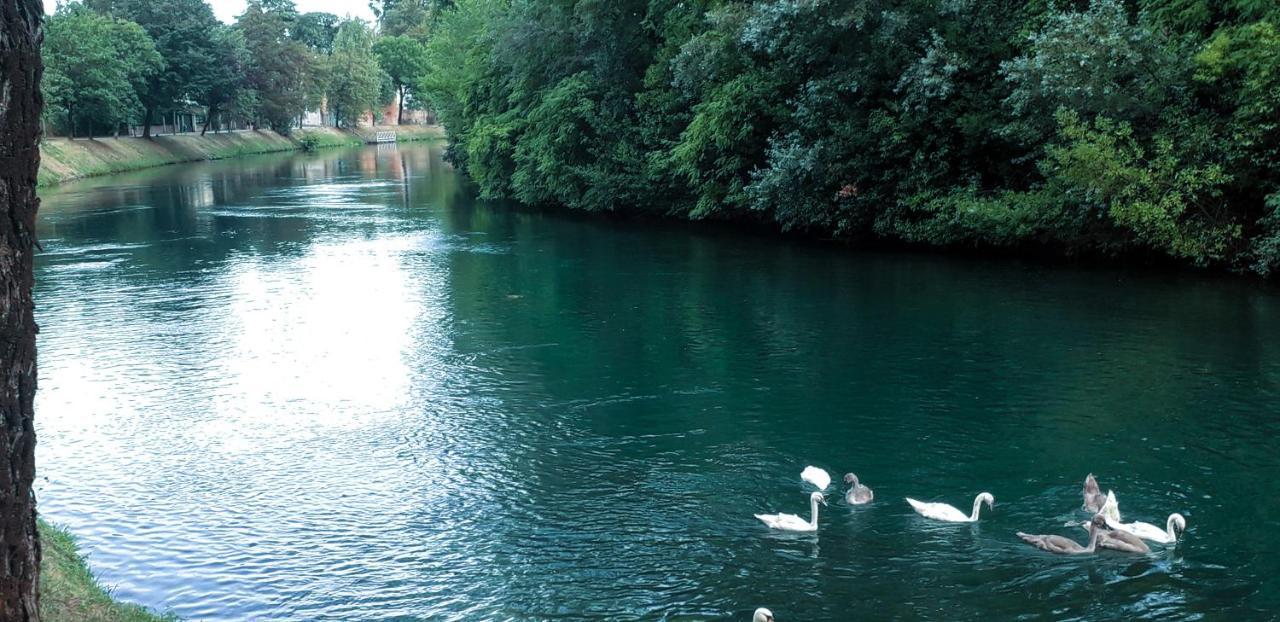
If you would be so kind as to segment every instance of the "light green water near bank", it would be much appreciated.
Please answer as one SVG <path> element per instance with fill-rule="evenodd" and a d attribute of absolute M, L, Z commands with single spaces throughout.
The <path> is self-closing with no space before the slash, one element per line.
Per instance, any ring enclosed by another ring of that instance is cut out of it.
<path fill-rule="evenodd" d="M 41 511 L 77 534 L 95 569 L 123 598 L 200 620 L 748 619 L 755 606 L 769 606 L 781 620 L 918 619 L 1262 619 L 1278 605 L 1280 376 L 1280 295 L 1243 281 L 859 252 L 768 238 L 542 214 L 478 202 L 431 144 L 182 165 L 65 185 L 44 193 L 38 274 L 41 374 L 38 408 Z M 1183 512 L 1191 526 L 1180 545 L 1145 556 L 1050 557 L 1017 541 L 1014 531 L 1085 535 L 1062 524 L 1081 519 L 1079 484 L 1089 470 L 1118 493 L 1126 518 L 1162 523 L 1169 512 Z M 875 504 L 852 509 L 835 489 L 816 536 L 770 533 L 751 514 L 808 511 L 799 472 L 807 463 L 858 474 L 877 491 Z M 946 501 L 964 508 L 981 490 L 995 493 L 996 509 L 976 525 L 935 524 L 912 515 L 902 496 Z"/>

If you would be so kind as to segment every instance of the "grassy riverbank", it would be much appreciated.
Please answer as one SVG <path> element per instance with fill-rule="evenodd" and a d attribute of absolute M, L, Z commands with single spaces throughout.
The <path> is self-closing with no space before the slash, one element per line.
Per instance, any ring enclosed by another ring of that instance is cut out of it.
<path fill-rule="evenodd" d="M 175 163 L 221 159 L 253 154 L 296 150 L 301 149 L 304 138 L 315 147 L 351 146 L 365 144 L 367 136 L 378 129 L 395 131 L 400 141 L 424 140 L 443 136 L 442 130 L 435 126 L 402 126 L 390 128 L 362 128 L 353 132 L 331 128 L 313 128 L 296 132 L 293 136 L 285 137 L 268 130 L 199 135 L 161 136 L 145 139 L 131 137 L 86 139 L 45 138 L 41 144 L 40 186 L 47 186 L 78 178 L 130 171 Z"/>
<path fill-rule="evenodd" d="M 85 560 L 79 553 L 73 536 L 67 531 L 41 521 L 39 527 L 43 551 L 43 558 L 40 591 L 40 606 L 42 618 L 45 622 L 162 622 L 178 620 L 175 616 L 163 616 L 155 614 L 143 607 L 118 601 L 94 577 Z"/>

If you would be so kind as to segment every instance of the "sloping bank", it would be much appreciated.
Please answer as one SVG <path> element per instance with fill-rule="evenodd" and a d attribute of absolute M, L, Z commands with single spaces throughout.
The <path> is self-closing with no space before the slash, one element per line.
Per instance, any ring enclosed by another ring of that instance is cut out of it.
<path fill-rule="evenodd" d="M 74 539 L 70 533 L 41 520 L 39 526 L 43 557 L 41 568 L 40 597 L 41 618 L 46 622 L 165 622 L 176 621 L 178 617 L 158 615 L 141 606 L 117 601 L 93 576 L 84 559 L 79 553 Z"/>
<path fill-rule="evenodd" d="M 176 163 L 221 159 L 253 154 L 299 150 L 305 143 L 312 147 L 360 146 L 376 130 L 395 131 L 400 142 L 443 137 L 443 131 L 437 126 L 400 126 L 384 128 L 363 128 L 353 131 L 330 128 L 315 128 L 297 131 L 289 138 L 268 130 L 199 135 L 160 136 L 144 139 L 131 137 L 86 139 L 45 138 L 41 144 L 41 164 L 38 180 L 41 187 L 84 177 L 124 172 Z"/>

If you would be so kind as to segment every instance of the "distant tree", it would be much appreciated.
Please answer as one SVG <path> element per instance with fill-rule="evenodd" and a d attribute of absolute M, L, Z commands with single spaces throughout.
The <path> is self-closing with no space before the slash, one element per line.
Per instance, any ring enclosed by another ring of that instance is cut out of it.
<path fill-rule="evenodd" d="M 143 107 L 144 137 L 150 137 L 150 129 L 155 113 L 196 98 L 197 92 L 208 91 L 210 83 L 220 80 L 223 69 L 218 66 L 220 51 L 214 37 L 220 25 L 205 0 L 86 0 L 88 5 L 103 14 L 130 20 L 142 26 L 154 41 L 156 49 L 164 61 L 164 69 L 151 75 L 138 94 Z"/>
<path fill-rule="evenodd" d="M 39 0 L 10 0 L 0 3 L 0 61 L 5 69 L 0 74 L 0 209 L 4 210 L 0 223 L 0 318 L 0 365 L 6 381 L 0 386 L 0 543 L 4 548 L 4 563 L 0 565 L 0 619 L 15 622 L 39 621 L 39 583 L 41 551 L 36 524 L 36 500 L 32 486 L 35 474 L 35 441 L 33 398 L 36 390 L 36 326 L 33 313 L 33 261 L 36 239 L 36 215 L 39 203 L 35 189 L 40 156 L 38 146 L 42 100 L 40 84 L 42 73 L 41 51 L 43 7 Z"/>
<path fill-rule="evenodd" d="M 397 124 L 402 123 L 405 100 L 410 91 L 418 82 L 425 71 L 426 63 L 426 48 L 416 40 L 406 35 L 381 37 L 373 46 L 381 67 L 390 77 L 393 86 L 398 97 Z"/>
<path fill-rule="evenodd" d="M 257 0 L 261 6 L 263 11 L 273 14 L 284 20 L 287 24 L 292 25 L 295 19 L 299 17 L 294 0 Z"/>
<path fill-rule="evenodd" d="M 335 124 L 353 126 L 363 112 L 373 107 L 379 99 L 383 74 L 374 51 L 372 30 L 361 20 L 349 19 L 341 23 L 334 42 L 334 49 L 329 58 L 329 85 L 327 99 L 333 112 Z"/>
<path fill-rule="evenodd" d="M 291 132 L 294 119 L 304 111 L 307 102 L 308 86 L 316 67 L 315 55 L 303 44 L 289 37 L 289 27 L 296 15 L 292 2 L 285 0 L 249 0 L 245 11 L 238 19 L 236 28 L 242 33 L 250 61 L 246 69 L 246 84 L 256 94 L 253 99 L 255 115 L 276 131 L 286 135 Z"/>
<path fill-rule="evenodd" d="M 194 99 L 206 107 L 205 123 L 201 130 L 201 136 L 208 130 L 215 117 L 221 112 L 234 104 L 244 86 L 249 56 L 243 33 L 225 25 L 219 25 L 213 34 L 213 50 L 215 55 L 210 70 L 192 94 Z"/>
<path fill-rule="evenodd" d="M 162 69 L 163 63 L 151 40 L 138 24 L 97 14 L 78 4 L 70 4 L 61 6 L 56 14 L 48 19 L 45 46 L 48 65 L 43 87 L 46 98 L 66 113 L 71 137 L 75 136 L 78 121 L 84 120 L 115 128 L 137 114 L 143 109 L 137 93 L 144 91 L 149 78 Z"/>
<path fill-rule="evenodd" d="M 319 54 L 328 54 L 332 52 L 334 38 L 338 30 L 339 17 L 331 13 L 319 12 L 310 12 L 299 15 L 290 29 L 290 37 L 306 45 L 313 51 Z"/>
<path fill-rule="evenodd" d="M 453 0 L 375 0 L 370 2 L 370 7 L 376 16 L 381 34 L 389 36 L 407 35 L 425 43 L 429 36 L 432 25 L 436 22 L 443 11 L 454 6 Z"/>
<path fill-rule="evenodd" d="M 424 42 L 429 36 L 432 14 L 421 1 L 402 1 L 397 3 L 383 14 L 381 21 L 381 34 L 392 36 L 409 36 Z"/>

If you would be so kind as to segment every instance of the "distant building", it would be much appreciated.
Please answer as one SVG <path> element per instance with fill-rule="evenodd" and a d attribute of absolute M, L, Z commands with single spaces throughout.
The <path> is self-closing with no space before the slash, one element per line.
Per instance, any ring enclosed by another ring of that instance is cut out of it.
<path fill-rule="evenodd" d="M 398 95 L 388 105 L 376 111 L 366 111 L 357 122 L 357 126 L 384 126 L 397 125 Z M 334 125 L 332 117 L 327 109 L 327 102 L 322 101 L 320 107 L 316 110 L 308 110 L 302 114 L 299 120 L 299 127 L 318 127 Z M 436 123 L 436 116 L 432 111 L 406 108 L 403 113 L 403 125 L 427 125 Z"/>

